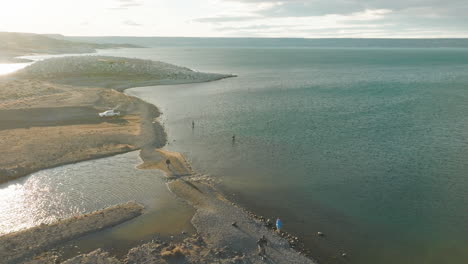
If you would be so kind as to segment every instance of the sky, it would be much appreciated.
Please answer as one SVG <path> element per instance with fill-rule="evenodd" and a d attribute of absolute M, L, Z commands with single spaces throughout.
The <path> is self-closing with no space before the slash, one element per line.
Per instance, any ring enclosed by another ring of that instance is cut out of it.
<path fill-rule="evenodd" d="M 315 38 L 423 38 L 468 37 L 468 0 L 290 0 L 0 0 L 0 31 L 43 33 L 53 33 L 74 36 L 174 36 L 197 37 L 282 37 Z"/>

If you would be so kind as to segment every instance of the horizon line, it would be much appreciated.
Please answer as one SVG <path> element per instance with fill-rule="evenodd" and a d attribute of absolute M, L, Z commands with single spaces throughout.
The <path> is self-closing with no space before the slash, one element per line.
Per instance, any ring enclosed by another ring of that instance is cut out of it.
<path fill-rule="evenodd" d="M 212 36 L 165 36 L 147 35 L 143 36 L 127 35 L 69 35 L 58 33 L 41 33 L 29 32 L 7 31 L 0 31 L 0 33 L 8 33 L 29 34 L 46 35 L 44 36 L 52 35 L 56 35 L 66 37 L 91 37 L 100 38 L 109 37 L 122 38 L 126 37 L 131 38 L 181 38 L 204 39 L 297 39 L 308 40 L 331 39 L 372 39 L 376 40 L 380 39 L 391 40 L 462 40 L 467 39 L 468 41 L 468 36 L 460 37 L 260 37 L 262 36 L 256 37 L 249 36 L 243 37 L 236 37 L 218 36 L 220 37 Z"/>

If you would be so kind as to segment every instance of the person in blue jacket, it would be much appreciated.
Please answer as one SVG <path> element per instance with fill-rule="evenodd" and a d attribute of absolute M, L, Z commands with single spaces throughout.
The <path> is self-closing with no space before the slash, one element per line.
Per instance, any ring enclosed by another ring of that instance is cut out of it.
<path fill-rule="evenodd" d="M 280 218 L 278 217 L 276 221 L 276 227 L 278 232 L 281 232 L 281 229 L 283 224 Z"/>

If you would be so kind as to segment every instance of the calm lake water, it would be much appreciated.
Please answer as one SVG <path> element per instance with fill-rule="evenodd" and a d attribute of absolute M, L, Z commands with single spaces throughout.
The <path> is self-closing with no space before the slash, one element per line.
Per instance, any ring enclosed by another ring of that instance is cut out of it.
<path fill-rule="evenodd" d="M 190 67 L 198 70 L 239 74 L 237 78 L 202 84 L 138 88 L 127 91 L 159 106 L 171 141 L 167 148 L 185 153 L 197 170 L 221 178 L 223 188 L 245 207 L 271 218 L 279 216 L 284 220 L 286 230 L 302 236 L 320 261 L 328 263 L 466 263 L 468 255 L 468 49 L 380 48 L 305 48 L 160 47 L 151 49 L 120 51 L 119 55 L 160 60 Z M 323 240 L 316 237 L 317 230 L 327 235 Z M 350 257 L 345 261 L 338 256 L 346 251 Z M 233 145 L 231 138 L 234 133 L 237 138 Z M 192 119 L 197 126 L 191 130 Z"/>
<path fill-rule="evenodd" d="M 166 148 L 184 153 L 197 171 L 221 178 L 223 190 L 233 199 L 252 211 L 271 218 L 281 216 L 286 230 L 302 237 L 317 258 L 323 263 L 401 264 L 412 263 L 466 263 L 468 256 L 468 54 L 467 40 L 435 41 L 361 41 L 357 44 L 350 40 L 313 42 L 289 40 L 273 45 L 267 40 L 245 40 L 153 39 L 109 38 L 99 42 L 126 42 L 149 46 L 145 49 L 100 50 L 99 54 L 133 57 L 165 61 L 203 71 L 238 74 L 237 78 L 199 84 L 134 88 L 126 91 L 157 105 L 163 112 L 162 120 L 168 132 L 170 143 Z M 107 165 L 93 164 L 90 169 L 109 174 L 108 181 L 122 173 L 111 169 L 119 166 L 119 161 L 110 159 Z M 115 201 L 125 200 L 141 192 L 137 189 L 128 192 L 120 189 L 115 194 Z M 32 175 L 30 179 L 46 181 L 48 176 Z M 147 188 L 147 180 L 133 182 Z M 319 230 L 327 235 L 320 239 L 315 235 Z M 349 259 L 340 258 L 341 252 L 347 252 Z M 18 181 L 19 188 L 28 182 Z M 191 128 L 191 121 L 195 121 L 195 130 Z M 234 133 L 237 141 L 230 140 Z M 48 170 L 39 173 L 55 173 Z M 148 189 L 147 194 L 156 192 Z"/>

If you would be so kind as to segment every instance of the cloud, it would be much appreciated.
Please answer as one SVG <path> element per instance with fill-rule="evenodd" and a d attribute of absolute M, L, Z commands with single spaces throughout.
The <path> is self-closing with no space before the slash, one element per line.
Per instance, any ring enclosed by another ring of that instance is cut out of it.
<path fill-rule="evenodd" d="M 124 25 L 129 26 L 142 26 L 142 24 L 137 23 L 131 20 L 126 20 L 122 22 Z"/>
<path fill-rule="evenodd" d="M 317 16 L 329 14 L 349 14 L 366 10 L 379 9 L 388 9 L 396 11 L 408 9 L 423 8 L 430 8 L 435 13 L 450 15 L 462 15 L 467 14 L 460 10 L 460 8 L 466 11 L 468 4 L 467 0 L 449 0 L 445 1 L 435 0 L 394 0 L 390 1 L 386 0 L 223 0 L 227 2 L 234 2 L 243 3 L 249 5 L 261 5 L 265 7 L 260 13 L 269 16 L 279 16 L 283 17 L 288 16 L 294 17 L 307 16 Z"/>
<path fill-rule="evenodd" d="M 261 36 L 298 37 L 320 37 L 325 36 L 346 37 L 394 37 L 399 36 L 428 37 L 447 36 L 464 37 L 468 36 L 468 19 L 465 18 L 468 13 L 468 1 L 464 0 L 371 0 L 220 0 L 221 2 L 238 7 L 235 12 L 229 13 L 225 9 L 220 13 L 212 16 L 195 19 L 194 22 L 203 23 L 210 26 L 216 31 L 241 36 L 245 34 Z"/>
<path fill-rule="evenodd" d="M 253 20 L 260 19 L 263 17 L 255 16 L 218 16 L 216 17 L 210 17 L 200 18 L 193 20 L 196 22 L 207 23 L 211 23 L 230 22 L 235 22 Z"/>
<path fill-rule="evenodd" d="M 144 4 L 137 0 L 115 0 L 115 1 L 117 4 L 117 6 L 109 8 L 111 10 L 125 10 L 134 7 L 138 7 L 143 5 Z"/>

